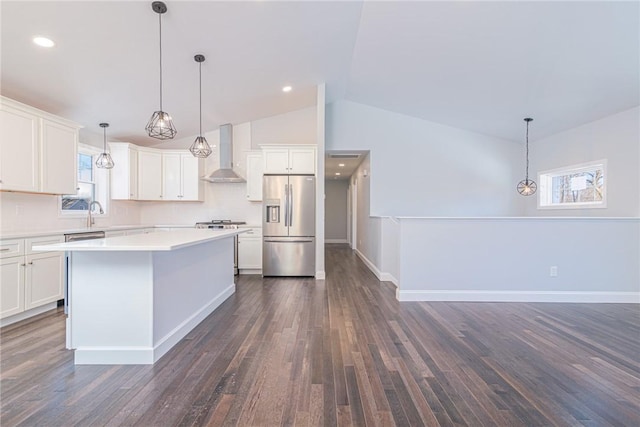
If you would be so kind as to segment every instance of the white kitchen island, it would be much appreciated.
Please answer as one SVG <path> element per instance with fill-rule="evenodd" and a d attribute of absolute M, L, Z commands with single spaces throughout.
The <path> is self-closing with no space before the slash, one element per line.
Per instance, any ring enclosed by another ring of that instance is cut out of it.
<path fill-rule="evenodd" d="M 65 251 L 69 253 L 69 275 L 67 333 L 67 347 L 75 350 L 75 364 L 153 364 L 199 323 L 235 292 L 233 260 L 234 236 L 244 230 L 198 230 L 194 229 L 144 234 L 39 246 L 33 250 Z"/>

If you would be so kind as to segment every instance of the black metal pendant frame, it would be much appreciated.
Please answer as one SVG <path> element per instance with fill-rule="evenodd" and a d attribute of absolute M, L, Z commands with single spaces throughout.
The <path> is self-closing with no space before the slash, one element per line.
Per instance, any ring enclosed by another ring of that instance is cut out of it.
<path fill-rule="evenodd" d="M 100 123 L 99 125 L 103 130 L 103 151 L 97 158 L 95 163 L 98 168 L 107 169 L 112 169 L 115 165 L 115 164 L 111 156 L 106 149 L 106 129 L 110 125 L 107 123 Z"/>

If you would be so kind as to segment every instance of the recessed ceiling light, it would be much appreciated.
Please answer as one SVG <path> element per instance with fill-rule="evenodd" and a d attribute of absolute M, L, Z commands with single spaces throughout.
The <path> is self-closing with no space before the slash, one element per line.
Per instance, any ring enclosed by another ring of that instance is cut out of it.
<path fill-rule="evenodd" d="M 341 163 L 337 166 L 342 167 L 346 166 L 345 165 L 344 163 Z"/>
<path fill-rule="evenodd" d="M 335 174 L 336 176 L 340 176 L 342 174 L 340 172 L 336 172 Z"/>
<path fill-rule="evenodd" d="M 291 86 L 286 86 L 282 88 L 282 91 L 285 92 L 289 92 L 293 89 L 292 88 Z"/>
<path fill-rule="evenodd" d="M 45 37 L 39 36 L 37 36 L 33 38 L 33 42 L 39 46 L 44 47 L 52 47 L 56 44 L 50 39 Z"/>

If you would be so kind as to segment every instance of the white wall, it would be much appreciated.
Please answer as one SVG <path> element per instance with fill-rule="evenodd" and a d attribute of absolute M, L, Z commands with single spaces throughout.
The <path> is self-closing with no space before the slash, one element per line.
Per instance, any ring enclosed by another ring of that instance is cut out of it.
<path fill-rule="evenodd" d="M 607 158 L 607 209 L 537 209 L 536 197 L 526 198 L 526 214 L 530 216 L 572 216 L 609 217 L 640 216 L 640 107 L 631 109 L 534 142 L 530 141 L 530 176 L 536 180 L 538 172 Z"/>
<path fill-rule="evenodd" d="M 378 277 L 380 277 L 381 253 L 381 235 L 380 218 L 372 217 L 370 209 L 371 177 L 375 172 L 371 170 L 371 164 L 369 153 L 363 160 L 351 177 L 350 185 L 356 188 L 356 200 L 354 213 L 357 218 L 356 241 L 351 244 L 356 252 Z"/>
<path fill-rule="evenodd" d="M 69 218 L 59 216 L 59 196 L 54 195 L 0 192 L 0 232 L 9 232 L 35 230 L 58 230 L 82 228 L 86 227 L 86 216 Z M 104 217 L 96 217 L 95 222 L 96 226 L 103 227 L 114 225 L 121 225 L 140 224 L 140 210 L 136 202 L 120 201 L 111 201 L 108 210 L 108 215 Z"/>
<path fill-rule="evenodd" d="M 422 219 L 400 219 L 401 254 L 399 300 L 516 301 L 623 302 L 640 302 L 640 219 L 587 218 L 581 219 L 559 218 L 502 218 L 448 219 L 426 218 Z M 557 266 L 558 277 L 550 277 L 550 266 Z"/>
<path fill-rule="evenodd" d="M 326 179 L 325 184 L 325 238 L 327 242 L 347 242 L 347 203 L 349 184 L 349 180 L 338 180 Z"/>
<path fill-rule="evenodd" d="M 279 115 L 257 120 L 251 122 L 251 144 L 254 149 L 258 149 L 261 144 L 317 144 L 317 106 L 306 108 Z"/>
<path fill-rule="evenodd" d="M 380 280 L 390 281 L 399 287 L 400 273 L 400 243 L 400 223 L 396 218 L 384 217 L 380 219 L 381 232 L 380 255 L 381 264 L 380 265 Z"/>
<path fill-rule="evenodd" d="M 327 134 L 326 150 L 370 150 L 372 175 L 371 180 L 371 214 L 379 216 L 408 215 L 413 216 L 505 216 L 520 215 L 524 212 L 521 198 L 514 189 L 520 179 L 523 149 L 522 144 L 506 141 L 347 101 L 340 101 L 328 105 L 326 118 Z"/>

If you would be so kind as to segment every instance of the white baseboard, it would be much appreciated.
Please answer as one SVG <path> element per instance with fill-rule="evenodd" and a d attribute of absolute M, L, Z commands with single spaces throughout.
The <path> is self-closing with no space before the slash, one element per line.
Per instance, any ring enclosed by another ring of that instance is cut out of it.
<path fill-rule="evenodd" d="M 378 280 L 382 280 L 381 278 L 382 274 L 376 266 L 362 253 L 356 248 L 355 251 L 358 256 L 367 266 L 374 274 L 378 279 Z"/>
<path fill-rule="evenodd" d="M 239 272 L 240 275 L 261 275 L 262 273 L 262 269 L 240 269 Z"/>
<path fill-rule="evenodd" d="M 118 365 L 147 364 L 154 364 L 152 347 L 77 347 L 74 352 L 74 363 L 77 365 L 103 365 L 101 364 Z"/>
<path fill-rule="evenodd" d="M 50 303 L 10 316 L 0 320 L 0 328 L 29 318 L 45 312 L 57 308 L 57 301 Z"/>
<path fill-rule="evenodd" d="M 397 279 L 390 273 L 382 272 L 363 254 L 357 249 L 354 250 L 360 259 L 361 259 L 380 281 L 389 281 L 393 283 L 398 289 L 399 283 Z"/>
<path fill-rule="evenodd" d="M 346 239 L 325 239 L 325 243 L 348 243 L 348 240 Z"/>
<path fill-rule="evenodd" d="M 326 279 L 326 275 L 325 271 L 316 271 L 315 278 L 317 280 L 324 280 Z"/>
<path fill-rule="evenodd" d="M 640 292 L 596 292 L 562 291 L 468 291 L 464 290 L 458 291 L 434 291 L 428 290 L 404 291 L 397 289 L 396 298 L 400 301 L 425 301 L 494 302 L 553 302 L 576 303 L 640 303 Z"/>
<path fill-rule="evenodd" d="M 381 276 L 380 280 L 383 281 L 387 281 L 391 282 L 397 287 L 399 287 L 399 283 L 397 279 L 391 273 L 387 273 L 383 272 L 382 274 L 381 272 Z"/>

